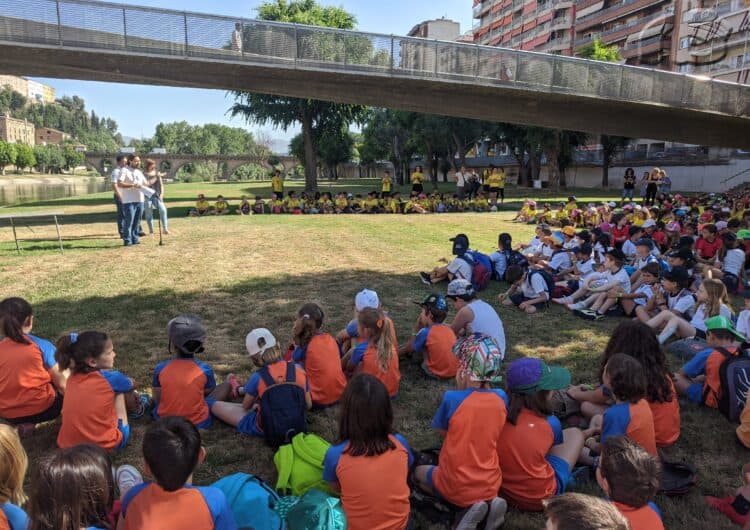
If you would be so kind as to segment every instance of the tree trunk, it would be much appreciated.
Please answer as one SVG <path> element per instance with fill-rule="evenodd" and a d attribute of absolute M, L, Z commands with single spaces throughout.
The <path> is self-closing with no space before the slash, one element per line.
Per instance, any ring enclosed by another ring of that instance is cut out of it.
<path fill-rule="evenodd" d="M 602 181 L 601 185 L 603 189 L 608 189 L 608 174 L 610 163 L 610 157 L 605 150 L 603 154 L 602 177 Z"/>
<path fill-rule="evenodd" d="M 451 156 L 450 159 L 454 166 L 457 171 L 466 164 L 466 151 L 465 147 L 462 142 L 457 133 L 453 132 L 452 136 L 459 159 L 459 163 L 458 167 L 455 167 L 455 158 Z"/>
<path fill-rule="evenodd" d="M 302 112 L 302 128 L 305 156 L 305 191 L 310 191 L 314 192 L 317 188 L 317 168 L 318 164 L 316 151 L 313 136 L 313 129 L 312 118 L 306 108 Z"/>

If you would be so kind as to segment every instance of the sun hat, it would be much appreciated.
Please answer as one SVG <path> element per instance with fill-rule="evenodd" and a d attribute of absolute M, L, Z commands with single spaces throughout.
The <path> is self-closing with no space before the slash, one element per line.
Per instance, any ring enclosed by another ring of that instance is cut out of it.
<path fill-rule="evenodd" d="M 565 235 L 570 236 L 568 237 L 573 237 L 576 235 L 576 231 L 574 227 L 570 226 L 566 226 L 562 228 L 561 232 Z"/>
<path fill-rule="evenodd" d="M 245 342 L 248 353 L 252 358 L 263 354 L 268 349 L 274 347 L 277 343 L 275 338 L 269 330 L 265 328 L 256 328 L 249 332 Z"/>
<path fill-rule="evenodd" d="M 509 392 L 519 394 L 533 394 L 539 391 L 548 391 L 564 389 L 571 384 L 571 374 L 567 369 L 560 367 L 550 367 L 540 359 L 534 358 L 521 358 L 511 363 L 508 367 L 506 373 L 506 380 Z"/>
<path fill-rule="evenodd" d="M 562 232 L 556 231 L 557 232 L 553 232 L 550 236 L 545 237 L 546 240 L 553 244 L 559 245 L 562 246 L 565 242 Z"/>
<path fill-rule="evenodd" d="M 471 283 L 467 280 L 458 278 L 460 279 L 455 279 L 448 284 L 446 298 L 456 298 L 465 296 L 469 296 L 474 295 L 475 291 Z"/>
<path fill-rule="evenodd" d="M 474 333 L 463 338 L 459 338 L 452 349 L 459 362 L 459 371 L 467 373 L 471 381 L 496 384 L 502 382 L 501 370 L 503 355 L 495 340 L 490 336 L 479 333 Z"/>
<path fill-rule="evenodd" d="M 721 329 L 728 331 L 731 333 L 742 342 L 746 341 L 746 338 L 736 331 L 736 330 L 730 319 L 722 315 L 718 315 L 705 320 L 706 332 L 714 330 Z"/>
<path fill-rule="evenodd" d="M 199 316 L 193 315 L 181 315 L 170 320 L 167 325 L 167 331 L 170 343 L 179 349 L 189 353 L 197 353 L 202 347 L 202 345 L 206 338 L 206 333 Z"/>
<path fill-rule="evenodd" d="M 413 303 L 418 305 L 421 307 L 434 308 L 443 311 L 447 310 L 447 303 L 445 299 L 442 295 L 436 294 L 430 294 L 424 298 L 422 302 L 414 301 Z"/>
<path fill-rule="evenodd" d="M 355 308 L 357 311 L 361 311 L 367 308 L 371 308 L 376 309 L 380 306 L 379 298 L 376 292 L 368 289 L 364 289 L 358 293 L 355 297 Z"/>

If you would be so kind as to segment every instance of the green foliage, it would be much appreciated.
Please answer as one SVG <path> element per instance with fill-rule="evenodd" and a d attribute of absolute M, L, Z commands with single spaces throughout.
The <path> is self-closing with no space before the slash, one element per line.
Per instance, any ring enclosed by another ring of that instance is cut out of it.
<path fill-rule="evenodd" d="M 142 152 L 146 153 L 157 147 L 162 147 L 169 153 L 212 155 L 216 154 L 225 155 L 247 155 L 263 157 L 271 154 L 266 147 L 256 143 L 252 133 L 241 128 L 234 128 L 217 124 L 210 124 L 193 126 L 184 121 L 179 122 L 165 123 L 158 123 L 153 139 L 138 141 L 138 145 L 132 145 Z"/>
<path fill-rule="evenodd" d="M 255 164 L 246 164 L 238 168 L 231 174 L 229 176 L 229 181 L 248 181 L 268 179 L 268 170 L 262 166 Z"/>
<path fill-rule="evenodd" d="M 5 174 L 5 167 L 11 165 L 15 164 L 16 160 L 17 153 L 16 146 L 12 144 L 6 142 L 0 141 L 0 174 Z"/>
<path fill-rule="evenodd" d="M 22 171 L 26 168 L 30 168 L 36 166 L 37 163 L 33 149 L 29 146 L 24 144 L 16 144 L 16 158 L 15 163 L 19 171 Z"/>
<path fill-rule="evenodd" d="M 60 173 L 61 169 L 66 166 L 66 162 L 62 148 L 56 145 L 38 145 L 33 148 L 33 154 L 37 164 L 30 164 L 36 166 L 40 172 L 45 173 L 49 172 L 54 173 Z"/>
<path fill-rule="evenodd" d="M 321 6 L 314 0 L 277 0 L 264 3 L 257 7 L 258 19 L 282 22 L 346 29 L 354 29 L 357 23 L 356 17 L 340 7 L 328 6 Z"/>
<path fill-rule="evenodd" d="M 67 145 L 63 147 L 62 154 L 64 158 L 65 162 L 64 167 L 69 170 L 79 166 L 83 165 L 85 160 L 85 156 L 83 152 L 78 151 L 74 150 L 71 145 Z"/>
<path fill-rule="evenodd" d="M 178 170 L 176 176 L 177 180 L 190 183 L 195 182 L 213 182 L 217 177 L 219 173 L 216 164 L 196 162 L 196 163 L 187 164 Z"/>
<path fill-rule="evenodd" d="M 606 45 L 597 37 L 589 44 L 577 53 L 577 56 L 584 58 L 608 62 L 618 62 L 622 60 L 619 49 L 616 45 L 608 46 Z"/>
<path fill-rule="evenodd" d="M 27 102 L 27 98 L 25 96 L 7 86 L 0 87 L 0 114 L 11 114 L 11 115 L 25 106 Z"/>

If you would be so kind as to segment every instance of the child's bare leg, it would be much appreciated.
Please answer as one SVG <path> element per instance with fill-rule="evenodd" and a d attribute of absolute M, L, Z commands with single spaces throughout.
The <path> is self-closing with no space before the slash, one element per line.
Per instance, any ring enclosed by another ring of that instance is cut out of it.
<path fill-rule="evenodd" d="M 604 300 L 598 311 L 598 312 L 602 314 L 606 314 L 607 311 L 617 303 L 617 299 L 616 297 L 612 297 L 608 295 Z"/>
<path fill-rule="evenodd" d="M 590 306 L 592 310 L 596 311 L 600 311 L 599 310 L 606 300 L 607 298 L 607 294 L 606 292 L 604 293 L 598 293 L 592 305 Z"/>
<path fill-rule="evenodd" d="M 221 401 L 216 401 L 211 408 L 211 413 L 218 418 L 228 424 L 236 427 L 240 422 L 248 413 L 249 411 L 245 410 L 241 403 L 233 403 Z"/>
<path fill-rule="evenodd" d="M 650 319 L 651 317 L 646 309 L 644 305 L 640 305 L 635 308 L 637 319 L 643 323 L 647 323 Z"/>
<path fill-rule="evenodd" d="M 626 315 L 632 315 L 635 308 L 635 304 L 634 300 L 630 299 L 622 299 L 621 298 L 620 303 Z"/>
<path fill-rule="evenodd" d="M 667 324 L 667 322 L 675 316 L 671 311 L 666 310 L 662 310 L 662 311 L 652 318 L 651 318 L 645 322 L 649 327 L 656 330 Z"/>
<path fill-rule="evenodd" d="M 548 454 L 555 456 L 562 459 L 568 464 L 569 470 L 573 469 L 580 456 L 582 450 L 584 446 L 585 439 L 581 430 L 577 428 L 568 428 L 563 431 L 563 443 L 554 446 L 550 449 Z"/>
<path fill-rule="evenodd" d="M 229 382 L 225 382 L 216 386 L 210 393 L 207 397 L 213 400 L 218 401 L 228 401 L 232 390 L 231 386 Z"/>

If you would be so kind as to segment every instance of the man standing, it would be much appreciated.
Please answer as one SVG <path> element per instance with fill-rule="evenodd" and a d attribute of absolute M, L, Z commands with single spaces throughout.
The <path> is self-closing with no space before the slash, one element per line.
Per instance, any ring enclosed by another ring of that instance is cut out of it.
<path fill-rule="evenodd" d="M 235 52 L 241 54 L 243 50 L 242 33 L 242 24 L 238 22 L 235 25 L 235 29 L 232 34 L 231 41 L 231 49 Z"/>
<path fill-rule="evenodd" d="M 143 210 L 144 195 L 140 188 L 146 185 L 146 180 L 139 168 L 140 164 L 140 159 L 135 155 L 131 160 L 131 170 L 121 171 L 117 186 L 120 190 L 124 220 L 122 238 L 125 246 L 135 245 L 139 243 L 140 222 Z"/>
<path fill-rule="evenodd" d="M 120 238 L 124 238 L 124 217 L 122 203 L 122 191 L 119 186 L 120 175 L 121 176 L 123 172 L 128 172 L 127 159 L 126 155 L 118 155 L 116 159 L 117 165 L 113 170 L 111 174 L 111 180 L 115 203 L 116 203 L 118 233 Z"/>
<path fill-rule="evenodd" d="M 470 174 L 464 165 L 462 165 L 459 171 L 455 173 L 456 189 L 457 195 L 459 200 L 463 200 L 465 197 L 465 188 L 467 185 L 469 180 Z"/>

